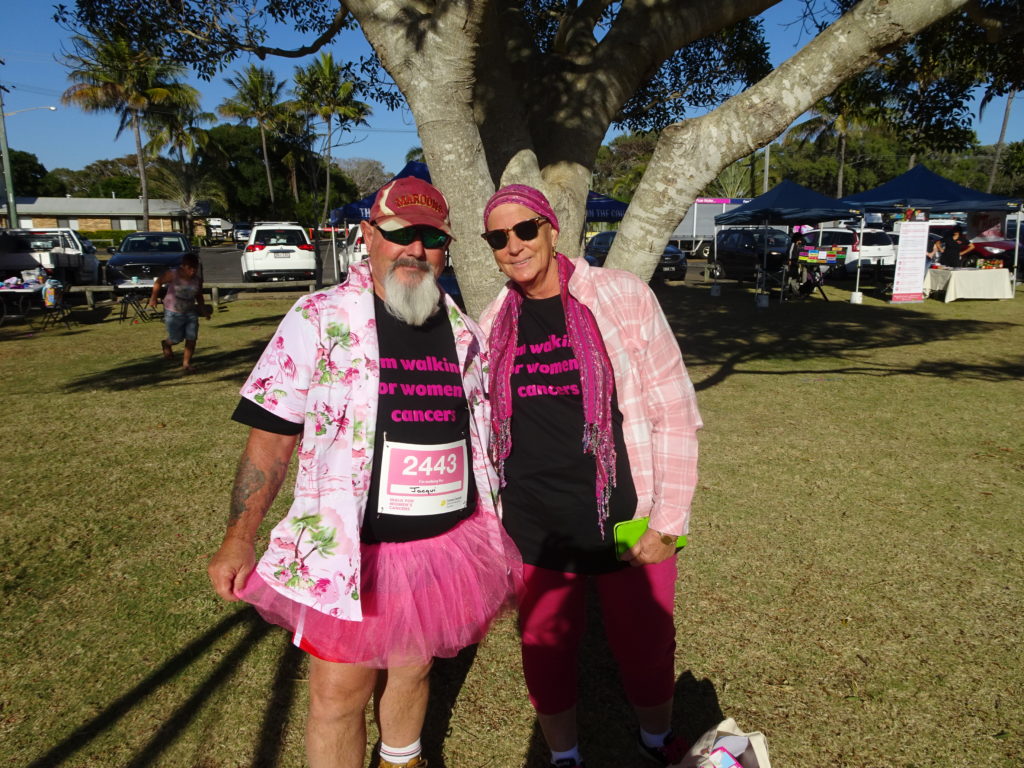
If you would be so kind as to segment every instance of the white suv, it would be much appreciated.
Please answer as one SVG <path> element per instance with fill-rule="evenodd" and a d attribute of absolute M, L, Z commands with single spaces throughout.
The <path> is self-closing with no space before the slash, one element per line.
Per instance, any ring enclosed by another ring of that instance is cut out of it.
<path fill-rule="evenodd" d="M 316 278 L 317 266 L 316 253 L 305 229 L 295 222 L 257 222 L 253 227 L 241 256 L 241 269 L 244 282 L 290 280 L 312 280 Z"/>
<path fill-rule="evenodd" d="M 819 246 L 844 246 L 846 253 L 845 267 L 847 272 L 855 273 L 859 262 L 862 269 L 875 264 L 886 266 L 894 266 L 896 259 L 896 246 L 890 234 L 881 229 L 864 229 L 862 240 L 860 230 L 840 228 L 824 228 L 819 230 L 810 230 L 803 233 L 808 245 Z"/>

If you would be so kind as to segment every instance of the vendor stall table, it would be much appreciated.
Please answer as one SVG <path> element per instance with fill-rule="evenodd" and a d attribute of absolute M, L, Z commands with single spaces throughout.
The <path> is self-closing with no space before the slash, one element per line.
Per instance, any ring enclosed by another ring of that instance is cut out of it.
<path fill-rule="evenodd" d="M 944 301 L 948 303 L 957 299 L 1013 299 L 1013 287 L 1008 269 L 969 269 L 927 269 L 924 281 L 923 292 L 926 297 L 933 292 L 945 292 Z"/>

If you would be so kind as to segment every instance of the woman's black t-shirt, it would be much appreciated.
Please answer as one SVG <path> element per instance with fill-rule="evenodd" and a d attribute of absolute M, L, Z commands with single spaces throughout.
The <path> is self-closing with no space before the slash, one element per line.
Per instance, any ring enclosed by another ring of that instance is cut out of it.
<path fill-rule="evenodd" d="M 615 395 L 611 403 L 616 460 L 617 485 L 612 491 L 603 539 L 599 529 L 595 494 L 596 472 L 594 456 L 583 453 L 583 402 L 579 365 L 567 338 L 565 316 L 560 296 L 544 299 L 524 299 L 519 320 L 519 334 L 511 379 L 513 414 L 511 422 L 512 449 L 505 463 L 506 486 L 502 490 L 503 523 L 528 564 L 560 571 L 592 574 L 612 571 L 625 565 L 615 558 L 612 530 L 613 523 L 633 518 L 637 501 L 622 433 L 622 418 Z"/>

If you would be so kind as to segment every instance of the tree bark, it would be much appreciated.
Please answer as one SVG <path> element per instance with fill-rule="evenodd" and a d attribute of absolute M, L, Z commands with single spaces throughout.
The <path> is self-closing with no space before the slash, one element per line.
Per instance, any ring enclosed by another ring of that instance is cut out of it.
<path fill-rule="evenodd" d="M 535 185 L 547 194 L 561 222 L 559 250 L 578 255 L 588 189 L 596 153 L 612 121 L 639 84 L 678 48 L 776 4 L 773 0 L 671 0 L 663 2 L 625 2 L 603 39 L 594 38 L 593 19 L 604 2 L 570 4 L 549 52 L 541 53 L 526 35 L 514 11 L 503 11 L 497 2 L 426 4 L 412 0 L 345 0 L 347 6 L 406 99 L 415 118 L 431 178 L 450 200 L 455 238 L 451 252 L 468 311 L 477 316 L 503 283 L 489 251 L 478 236 L 484 227 L 479 215 L 487 198 L 499 184 L 517 182 Z M 695 197 L 729 164 L 767 144 L 819 99 L 935 20 L 964 6 L 968 0 L 863 0 L 763 80 L 706 115 L 666 127 L 614 243 L 607 265 L 627 269 L 646 279 L 652 274 L 663 248 Z"/>

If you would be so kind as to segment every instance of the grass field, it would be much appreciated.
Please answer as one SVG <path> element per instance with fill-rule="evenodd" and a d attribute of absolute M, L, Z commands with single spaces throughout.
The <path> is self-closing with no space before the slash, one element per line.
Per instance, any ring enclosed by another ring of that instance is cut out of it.
<path fill-rule="evenodd" d="M 863 306 L 850 305 L 844 291 L 829 287 L 830 304 L 818 299 L 757 310 L 751 294 L 730 286 L 716 299 L 701 285 L 658 290 L 681 342 L 703 413 L 701 476 L 678 596 L 677 729 L 691 738 L 726 715 L 767 735 L 775 767 L 1018 766 L 1024 753 L 1024 670 L 1020 652 L 1024 577 L 1024 294 L 1013 301 L 889 306 L 867 294 Z M 246 430 L 228 420 L 238 388 L 289 303 L 268 299 L 227 304 L 202 328 L 195 376 L 183 376 L 159 357 L 160 323 L 128 325 L 79 309 L 73 331 L 0 327 L 0 384 L 4 403 L 0 532 L 0 764 L 15 766 L 300 766 L 306 697 L 305 663 L 279 629 L 267 627 L 249 610 L 217 601 L 207 583 L 204 564 L 222 535 L 230 486 Z M 436 665 L 433 701 L 424 737 L 432 768 L 539 767 L 546 763 L 520 677 L 514 625 L 506 617 L 480 647 Z M 590 768 L 636 767 L 631 720 L 598 627 L 587 636 L 580 710 L 582 745 Z M 269 519 L 283 514 L 288 498 L 280 498 Z"/>

